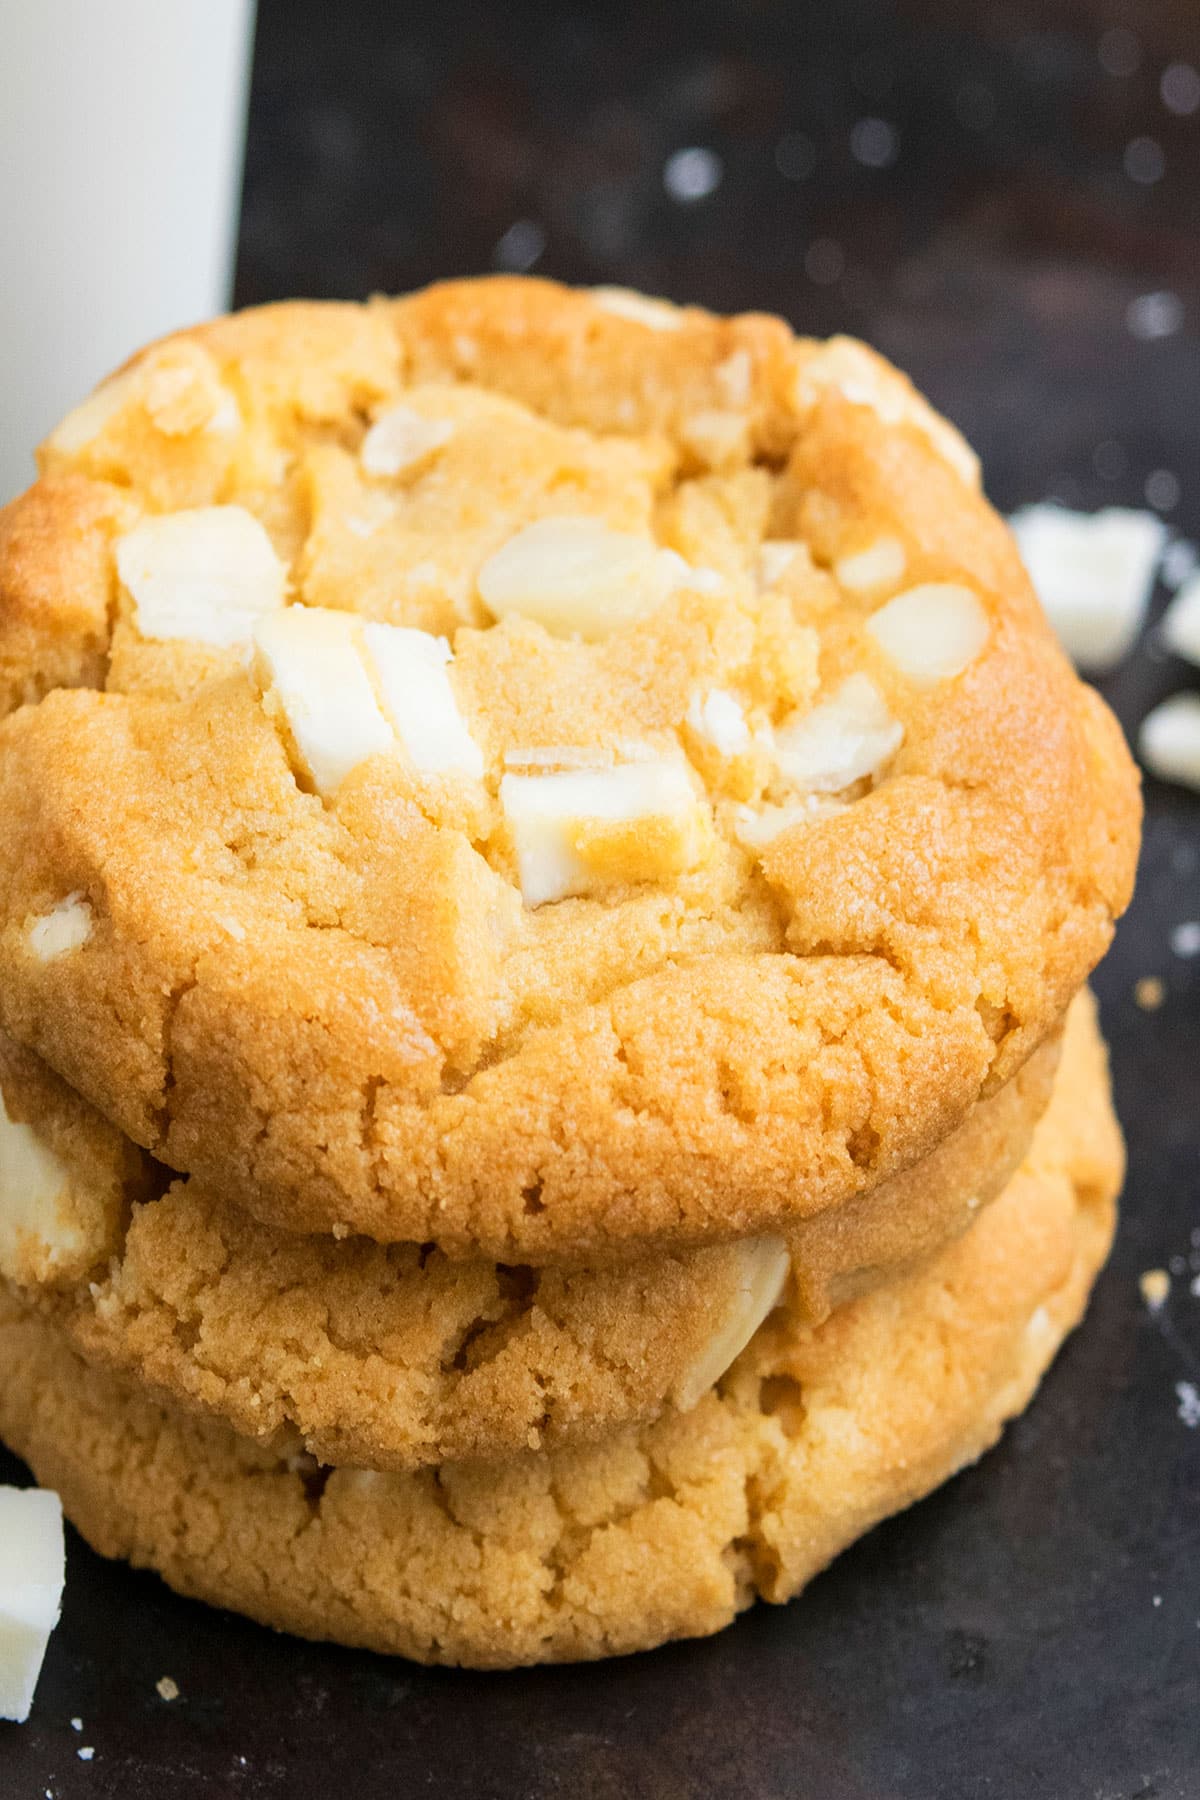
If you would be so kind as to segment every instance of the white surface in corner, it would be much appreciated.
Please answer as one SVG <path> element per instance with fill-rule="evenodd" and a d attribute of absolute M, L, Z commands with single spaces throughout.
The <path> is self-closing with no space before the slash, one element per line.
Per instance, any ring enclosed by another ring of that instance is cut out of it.
<path fill-rule="evenodd" d="M 249 0 L 4 0 L 0 4 L 0 223 L 6 275 L 0 285 L 0 503 L 33 480 L 33 447 L 99 380 L 149 339 L 223 310 L 228 302 L 240 184 L 243 134 L 254 7 Z"/>

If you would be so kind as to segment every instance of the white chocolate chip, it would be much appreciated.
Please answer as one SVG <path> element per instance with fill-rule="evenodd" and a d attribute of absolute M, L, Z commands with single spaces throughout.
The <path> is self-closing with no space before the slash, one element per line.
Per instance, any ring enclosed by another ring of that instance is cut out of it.
<path fill-rule="evenodd" d="M 71 1178 L 65 1165 L 25 1122 L 12 1120 L 0 1094 L 0 1275 L 19 1284 L 49 1282 L 63 1267 L 74 1262 L 87 1245 L 71 1210 Z"/>
<path fill-rule="evenodd" d="M 361 539 L 368 539 L 383 527 L 393 521 L 396 515 L 395 505 L 383 490 L 373 489 L 365 492 L 360 496 L 354 512 L 345 515 L 344 522 L 347 530 L 354 536 Z M 408 572 L 409 580 L 419 582 L 417 567 L 413 566 Z"/>
<path fill-rule="evenodd" d="M 394 477 L 425 462 L 447 443 L 454 434 L 455 427 L 451 421 L 427 418 L 409 406 L 401 404 L 389 409 L 377 419 L 366 434 L 360 450 L 361 466 L 368 475 L 383 478 Z"/>
<path fill-rule="evenodd" d="M 1056 505 L 1035 505 L 1021 509 L 1009 520 L 1019 549 L 1049 621 L 1072 660 L 1084 669 L 1100 672 L 1115 666 L 1132 646 L 1145 619 L 1156 570 L 1166 542 L 1167 530 L 1161 519 L 1148 512 L 1112 507 L 1087 516 Z"/>
<path fill-rule="evenodd" d="M 1139 734 L 1139 752 L 1146 767 L 1159 778 L 1200 790 L 1200 695 L 1181 691 L 1156 706 L 1143 721 Z"/>
<path fill-rule="evenodd" d="M 827 388 L 834 388 L 850 403 L 868 408 L 887 426 L 909 425 L 923 434 L 937 452 L 969 485 L 978 486 L 980 477 L 978 458 L 959 432 L 927 403 L 921 395 L 897 372 L 857 340 L 836 336 L 801 363 L 796 386 L 796 403 L 802 411 L 807 411 Z"/>
<path fill-rule="evenodd" d="M 716 367 L 714 374 L 723 399 L 730 408 L 746 409 L 751 399 L 753 366 L 749 352 L 743 347 L 735 351 Z"/>
<path fill-rule="evenodd" d="M 726 757 L 735 757 L 744 753 L 751 747 L 752 737 L 742 706 L 736 697 L 721 689 L 711 689 L 693 696 L 687 712 L 687 723 L 696 736 Z"/>
<path fill-rule="evenodd" d="M 741 1264 L 726 1318 L 689 1369 L 676 1384 L 671 1398 L 681 1411 L 690 1410 L 730 1367 L 770 1312 L 782 1301 L 790 1271 L 790 1256 L 786 1245 L 780 1237 L 767 1237 L 745 1241 L 736 1246 Z"/>
<path fill-rule="evenodd" d="M 466 727 L 447 672 L 452 653 L 446 641 L 420 630 L 370 622 L 363 628 L 364 641 L 376 673 L 385 710 L 410 761 L 419 773 L 432 776 L 461 775 L 477 780 L 483 776 L 483 755 Z"/>
<path fill-rule="evenodd" d="M 530 908 L 571 895 L 587 894 L 613 882 L 668 878 L 696 865 L 707 847 L 707 816 L 684 764 L 660 759 L 608 768 L 529 776 L 505 775 L 500 783 L 500 800 L 513 838 L 523 899 Z"/>
<path fill-rule="evenodd" d="M 907 564 L 905 550 L 899 540 L 890 536 L 884 536 L 862 550 L 842 557 L 834 566 L 834 576 L 840 586 L 858 592 L 894 586 L 903 578 Z"/>
<path fill-rule="evenodd" d="M 724 594 L 729 586 L 726 579 L 719 571 L 709 568 L 686 565 L 678 583 L 680 587 L 711 596 Z"/>
<path fill-rule="evenodd" d="M 800 546 L 796 541 L 779 539 L 773 540 L 767 539 L 760 546 L 758 556 L 758 585 L 763 590 L 772 588 L 783 578 L 795 559 Z"/>
<path fill-rule="evenodd" d="M 784 832 L 798 826 L 811 824 L 814 820 L 844 809 L 842 804 L 814 796 L 799 801 L 778 805 L 767 805 L 757 809 L 742 804 L 734 810 L 734 828 L 739 841 L 747 848 L 756 852 L 763 850 Z"/>
<path fill-rule="evenodd" d="M 65 1550 L 61 1503 L 57 1494 L 44 1490 L 0 1487 L 0 1718 L 23 1723 L 28 1717 L 51 1633 L 58 1623 L 65 1577 Z"/>
<path fill-rule="evenodd" d="M 137 385 L 134 371 L 126 371 L 104 382 L 86 399 L 65 416 L 47 440 L 47 448 L 68 456 L 78 454 L 99 437 L 106 427 L 133 399 Z"/>
<path fill-rule="evenodd" d="M 226 389 L 220 397 L 217 404 L 204 429 L 218 435 L 233 435 L 242 428 L 242 414 L 235 395 Z"/>
<path fill-rule="evenodd" d="M 1192 575 L 1178 590 L 1162 620 L 1161 630 L 1164 643 L 1176 655 L 1200 666 L 1200 575 Z"/>
<path fill-rule="evenodd" d="M 898 670 L 913 681 L 925 686 L 958 676 L 980 654 L 990 633 L 988 616 L 978 596 L 971 589 L 952 583 L 927 583 L 904 591 L 876 611 L 867 622 L 867 630 Z"/>
<path fill-rule="evenodd" d="M 75 891 L 65 897 L 47 914 L 35 920 L 29 928 L 27 939 L 31 952 L 39 961 L 48 962 L 79 948 L 90 938 L 94 924 L 94 916 L 90 903 L 81 891 Z"/>
<path fill-rule="evenodd" d="M 633 290 L 617 286 L 598 286 L 591 290 L 593 302 L 603 310 L 656 331 L 671 331 L 679 329 L 683 322 L 683 311 L 668 301 L 643 295 Z"/>
<path fill-rule="evenodd" d="M 904 736 L 903 726 L 893 717 L 877 687 L 867 676 L 857 673 L 848 677 L 829 698 L 783 724 L 776 733 L 776 752 L 780 770 L 789 782 L 810 793 L 838 793 L 866 777 L 877 778 L 899 748 Z"/>
<path fill-rule="evenodd" d="M 515 747 L 506 751 L 503 758 L 506 769 L 596 769 L 601 759 L 601 752 L 592 746 L 568 745 L 550 745 L 546 746 Z M 610 760 L 616 762 L 614 755 Z"/>
<path fill-rule="evenodd" d="M 680 424 L 680 435 L 684 443 L 699 462 L 711 468 L 718 468 L 743 458 L 747 451 L 749 436 L 749 421 L 744 413 L 718 408 L 703 408 L 687 416 Z"/>
<path fill-rule="evenodd" d="M 137 627 L 146 638 L 185 639 L 227 648 L 249 643 L 258 620 L 284 605 L 287 573 L 261 523 L 241 506 L 216 506 L 149 517 L 118 541 L 116 555 L 119 578 L 135 602 Z"/>
<path fill-rule="evenodd" d="M 478 591 L 486 607 L 497 620 L 513 613 L 534 619 L 551 632 L 597 641 L 657 608 L 677 585 L 680 560 L 674 552 L 661 550 L 650 537 L 615 531 L 593 517 L 561 516 L 544 519 L 522 529 L 485 562 L 477 577 Z"/>
<path fill-rule="evenodd" d="M 360 646 L 361 623 L 353 614 L 298 605 L 267 616 L 255 629 L 258 670 L 268 708 L 281 710 L 301 761 L 319 795 L 330 797 L 351 770 L 367 757 L 394 748 L 395 736 L 377 701 Z"/>
<path fill-rule="evenodd" d="M 138 364 L 109 378 L 61 421 L 47 440 L 47 449 L 71 457 L 84 451 L 129 407 L 142 404 L 154 425 L 167 436 L 189 436 L 199 430 L 227 436 L 241 428 L 241 414 L 234 394 L 218 382 L 211 359 L 173 364 L 152 352 Z"/>

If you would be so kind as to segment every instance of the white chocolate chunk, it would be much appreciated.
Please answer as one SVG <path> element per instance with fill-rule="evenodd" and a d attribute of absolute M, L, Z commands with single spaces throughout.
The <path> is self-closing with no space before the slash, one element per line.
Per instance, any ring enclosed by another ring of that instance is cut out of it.
<path fill-rule="evenodd" d="M 784 1240 L 774 1236 L 742 1242 L 738 1247 L 741 1263 L 736 1287 L 725 1320 L 687 1372 L 677 1382 L 672 1397 L 680 1411 L 690 1410 L 730 1367 L 767 1316 L 782 1300 L 790 1272 L 790 1256 Z"/>
<path fill-rule="evenodd" d="M 374 489 L 363 493 L 360 497 L 355 512 L 345 515 L 344 522 L 347 529 L 354 537 L 367 540 L 396 517 L 395 504 L 382 490 Z M 417 578 L 417 565 L 409 569 L 410 581 Z"/>
<path fill-rule="evenodd" d="M 1139 750 L 1142 761 L 1150 771 L 1161 779 L 1182 784 L 1200 791 L 1200 694 L 1181 691 L 1156 706 L 1143 721 L 1139 734 Z"/>
<path fill-rule="evenodd" d="M 135 371 L 130 370 L 108 379 L 62 420 L 47 440 L 47 447 L 64 455 L 76 455 L 92 443 L 133 398 L 136 388 Z"/>
<path fill-rule="evenodd" d="M 445 445 L 454 434 L 455 427 L 451 421 L 427 418 L 409 406 L 400 404 L 383 413 L 368 430 L 360 450 L 360 459 L 363 470 L 370 476 L 386 478 L 396 476 L 424 462 Z"/>
<path fill-rule="evenodd" d="M 742 706 L 736 697 L 721 689 L 710 689 L 692 696 L 687 715 L 687 723 L 696 736 L 726 757 L 735 757 L 744 753 L 751 747 L 752 737 Z"/>
<path fill-rule="evenodd" d="M 232 435 L 242 428 L 242 414 L 235 395 L 228 390 L 224 390 L 205 427 L 207 431 L 220 435 Z"/>
<path fill-rule="evenodd" d="M 680 435 L 685 445 L 698 461 L 711 468 L 718 468 L 746 455 L 749 438 L 749 420 L 744 413 L 722 408 L 703 408 L 687 416 L 680 424 Z"/>
<path fill-rule="evenodd" d="M 547 745 L 543 746 L 515 747 L 505 751 L 503 760 L 507 769 L 582 769 L 595 770 L 600 759 L 596 747 L 584 745 Z"/>
<path fill-rule="evenodd" d="M 190 436 L 196 430 L 228 435 L 241 428 L 241 415 L 235 395 L 216 380 L 214 367 L 206 380 L 195 363 L 169 364 L 152 354 L 134 367 L 110 377 L 61 421 L 47 440 L 47 449 L 65 456 L 76 456 L 88 448 L 124 410 L 138 403 L 143 404 L 156 427 L 167 436 Z M 182 416 L 186 424 L 175 422 Z"/>
<path fill-rule="evenodd" d="M 552 633 L 597 641 L 657 608 L 680 581 L 678 555 L 660 549 L 650 537 L 615 531 L 593 517 L 563 516 L 544 519 L 522 529 L 485 562 L 477 577 L 478 592 L 488 610 L 497 620 L 514 613 L 536 620 Z"/>
<path fill-rule="evenodd" d="M 898 670 L 915 682 L 926 686 L 958 676 L 981 652 L 991 631 L 987 614 L 977 595 L 971 589 L 952 583 L 928 583 L 903 591 L 877 610 L 867 622 L 867 630 Z"/>
<path fill-rule="evenodd" d="M 907 564 L 904 547 L 896 537 L 884 536 L 862 550 L 842 557 L 834 566 L 834 576 L 840 586 L 855 592 L 894 586 L 903 578 Z"/>
<path fill-rule="evenodd" d="M 457 704 L 448 673 L 452 653 L 446 640 L 419 630 L 371 622 L 363 628 L 363 638 L 376 673 L 385 710 L 412 765 L 423 776 L 461 775 L 477 780 L 483 776 L 483 755 L 471 736 Z"/>
<path fill-rule="evenodd" d="M 848 677 L 830 697 L 784 724 L 776 733 L 776 752 L 780 770 L 790 783 L 810 793 L 837 793 L 867 777 L 877 777 L 897 751 L 904 737 L 903 726 L 893 717 L 877 687 L 866 675 L 856 673 Z"/>
<path fill-rule="evenodd" d="M 587 893 L 614 882 L 671 877 L 696 865 L 707 846 L 707 817 L 684 763 L 660 760 L 624 764 L 617 767 L 528 776 L 505 774 L 500 785 L 500 800 L 515 846 L 522 895 L 527 907 Z"/>
<path fill-rule="evenodd" d="M 65 1550 L 61 1503 L 57 1494 L 45 1490 L 0 1487 L 0 1718 L 23 1723 L 28 1717 L 51 1633 L 58 1623 L 65 1577 Z"/>
<path fill-rule="evenodd" d="M 25 1122 L 11 1119 L 0 1094 L 0 1275 L 19 1284 L 47 1282 L 86 1253 L 87 1243 L 71 1206 L 71 1177 L 65 1165 Z"/>
<path fill-rule="evenodd" d="M 816 819 L 844 810 L 844 804 L 812 795 L 802 800 L 779 805 L 767 805 L 757 809 L 742 804 L 734 811 L 734 828 L 739 841 L 747 848 L 759 853 L 787 830 L 800 825 L 809 825 Z"/>
<path fill-rule="evenodd" d="M 714 371 L 716 382 L 727 405 L 732 408 L 744 408 L 749 405 L 752 395 L 753 364 L 748 350 L 743 347 L 731 353 Z"/>
<path fill-rule="evenodd" d="M 80 890 L 67 895 L 47 914 L 35 920 L 29 928 L 27 940 L 31 951 L 39 961 L 48 962 L 79 948 L 90 938 L 94 925 L 94 916 L 90 903 Z"/>
<path fill-rule="evenodd" d="M 836 336 L 802 362 L 796 382 L 796 403 L 805 412 L 818 400 L 823 389 L 834 388 L 850 403 L 868 408 L 887 426 L 912 426 L 923 434 L 940 456 L 972 486 L 980 484 L 979 460 L 962 435 L 927 403 L 903 378 L 857 340 Z"/>
<path fill-rule="evenodd" d="M 241 506 L 214 506 L 149 517 L 118 541 L 116 555 L 119 578 L 135 602 L 137 626 L 143 636 L 155 639 L 185 639 L 227 648 L 250 643 L 257 620 L 284 606 L 287 573 L 261 523 Z"/>
<path fill-rule="evenodd" d="M 592 299 L 597 306 L 610 313 L 643 325 L 652 330 L 669 331 L 678 329 L 684 323 L 682 310 L 668 301 L 643 295 L 633 290 L 618 286 L 598 286 L 592 289 Z"/>
<path fill-rule="evenodd" d="M 800 545 L 795 541 L 778 539 L 774 540 L 766 539 L 760 546 L 758 556 L 758 584 L 761 589 L 770 589 L 781 580 L 795 559 Z"/>
<path fill-rule="evenodd" d="M 1174 654 L 1200 666 L 1200 575 L 1193 575 L 1180 587 L 1163 618 L 1161 628 L 1163 641 Z"/>
<path fill-rule="evenodd" d="M 1167 528 L 1159 518 L 1149 512 L 1113 507 L 1088 515 L 1045 503 L 1022 508 L 1009 521 L 1031 579 L 1050 622 L 1071 659 L 1083 669 L 1100 672 L 1114 667 L 1132 647 L 1145 619 L 1157 567 L 1166 542 Z"/>
<path fill-rule="evenodd" d="M 710 568 L 684 564 L 683 571 L 679 577 L 677 586 L 707 595 L 721 595 L 727 591 L 728 584 L 725 577 L 718 571 Z"/>
<path fill-rule="evenodd" d="M 351 613 L 299 606 L 284 609 L 263 619 L 255 630 L 258 670 L 268 707 L 281 710 L 301 761 L 319 795 L 330 797 L 351 770 L 367 757 L 394 748 L 395 736 L 377 701 L 360 646 L 361 622 Z"/>

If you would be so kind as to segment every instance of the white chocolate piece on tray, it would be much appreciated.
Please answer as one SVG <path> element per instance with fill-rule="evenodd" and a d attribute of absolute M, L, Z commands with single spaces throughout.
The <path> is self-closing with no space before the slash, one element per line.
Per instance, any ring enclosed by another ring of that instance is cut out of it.
<path fill-rule="evenodd" d="M 1048 618 L 1068 655 L 1081 669 L 1101 673 L 1115 666 L 1133 646 L 1144 621 L 1156 571 L 1167 538 L 1166 526 L 1154 514 L 1112 506 L 1089 516 L 1051 503 L 1020 508 L 1009 520 L 1023 559 Z"/>
<path fill-rule="evenodd" d="M 44 1490 L 0 1487 L 0 1718 L 23 1723 L 28 1717 L 51 1633 L 58 1622 L 65 1577 L 65 1551 L 61 1504 L 58 1495 Z"/>
<path fill-rule="evenodd" d="M 1163 640 L 1171 653 L 1200 666 L 1200 574 L 1194 574 L 1181 585 L 1162 619 L 1161 630 Z"/>
<path fill-rule="evenodd" d="M 1200 790 L 1200 693 L 1180 692 L 1168 698 L 1152 710 L 1142 722 L 1138 739 L 1139 755 L 1147 769 L 1161 779 Z"/>

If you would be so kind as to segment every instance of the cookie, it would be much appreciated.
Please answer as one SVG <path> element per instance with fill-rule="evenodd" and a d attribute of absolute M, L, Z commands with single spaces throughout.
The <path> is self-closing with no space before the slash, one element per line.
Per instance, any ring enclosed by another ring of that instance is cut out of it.
<path fill-rule="evenodd" d="M 153 1155 L 277 1226 L 437 1244 L 451 1256 L 540 1264 L 758 1236 L 850 1200 L 923 1158 L 1046 1039 L 1106 945 L 1132 882 L 1140 815 L 1135 772 L 1113 719 L 1058 652 L 1005 527 L 979 494 L 973 456 L 898 373 L 860 344 L 798 340 L 781 324 L 509 279 L 448 284 L 391 304 L 266 308 L 155 345 L 69 417 L 43 449 L 43 478 L 0 524 L 0 668 L 19 707 L 0 726 L 0 1023 Z"/>
<path fill-rule="evenodd" d="M 450 1260 L 433 1248 L 281 1234 L 185 1181 L 141 1198 L 131 1191 L 113 1224 L 113 1177 L 130 1164 L 143 1185 L 150 1174 L 129 1143 L 35 1059 L 0 1039 L 0 1080 L 22 1122 L 0 1129 L 0 1273 L 54 1318 L 86 1359 L 129 1375 L 159 1398 L 226 1421 L 238 1432 L 283 1450 L 300 1447 L 326 1462 L 396 1470 L 601 1436 L 618 1425 L 651 1420 L 669 1403 L 685 1410 L 723 1373 L 773 1306 L 786 1296 L 791 1315 L 811 1320 L 940 1247 L 965 1227 L 1012 1175 L 1049 1100 L 1059 1046 L 1050 1041 L 925 1161 L 858 1200 L 772 1237 L 648 1257 L 601 1269 L 511 1267 Z M 17 1154 L 36 1134 L 38 1115 L 59 1120 L 72 1111 L 83 1123 L 77 1156 L 59 1131 L 60 1155 L 41 1142 L 42 1180 L 31 1183 Z M 1078 1058 L 1095 1030 L 1086 993 L 1073 1007 L 1064 1053 Z M 5 1254 L 7 1218 L 24 1223 L 19 1255 Z M 70 1220 L 69 1257 L 62 1246 L 63 1213 Z M 33 1229 L 38 1203 L 47 1209 L 42 1232 Z M 77 1264 L 73 1287 L 63 1277 L 68 1261 Z"/>
<path fill-rule="evenodd" d="M 158 1570 L 173 1587 L 283 1629 L 431 1661 L 490 1667 L 607 1656 L 719 1630 L 756 1597 L 786 1601 L 851 1541 L 979 1456 L 1029 1399 L 1064 1335 L 1077 1321 L 1110 1241 L 1122 1155 L 1098 1041 L 1060 1083 L 1024 1167 L 969 1232 L 922 1270 L 847 1304 L 814 1329 L 777 1312 L 728 1374 L 694 1409 L 586 1446 L 402 1475 L 335 1469 L 273 1455 L 224 1428 L 166 1409 L 77 1359 L 57 1328 L 0 1298 L 0 1429 L 98 1551 Z"/>

